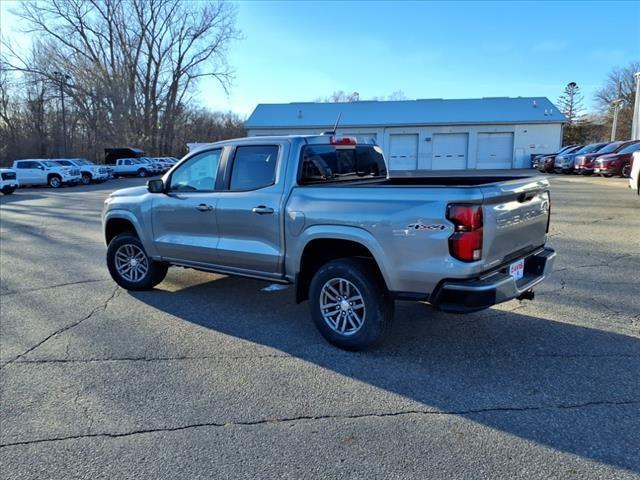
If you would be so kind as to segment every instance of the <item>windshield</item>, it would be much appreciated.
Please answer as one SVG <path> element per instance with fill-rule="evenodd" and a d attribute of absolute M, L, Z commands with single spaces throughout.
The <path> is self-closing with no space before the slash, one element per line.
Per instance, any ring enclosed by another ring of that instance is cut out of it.
<path fill-rule="evenodd" d="M 300 180 L 301 184 L 310 183 L 345 181 L 361 179 L 365 178 L 369 179 L 373 178 L 386 177 L 387 172 L 381 149 L 377 146 L 367 145 L 360 146 L 338 147 L 331 145 L 308 145 L 303 148 Z"/>
<path fill-rule="evenodd" d="M 69 166 L 75 166 L 73 165 L 75 164 L 68 160 L 57 160 L 56 163 L 60 164 L 58 165 Z"/>
<path fill-rule="evenodd" d="M 632 153 L 638 151 L 640 151 L 640 142 L 629 145 L 618 152 L 619 153 L 623 154 Z"/>
<path fill-rule="evenodd" d="M 50 167 L 57 167 L 61 166 L 61 163 L 57 161 L 44 161 L 42 162 L 45 166 Z"/>
<path fill-rule="evenodd" d="M 600 148 L 606 144 L 590 144 L 585 146 L 576 152 L 574 153 L 580 154 L 587 153 L 591 153 L 596 151 Z"/>
<path fill-rule="evenodd" d="M 598 153 L 610 153 L 614 152 L 617 148 L 619 148 L 622 143 L 623 142 L 616 142 L 609 144 L 604 147 L 600 150 L 598 150 Z"/>

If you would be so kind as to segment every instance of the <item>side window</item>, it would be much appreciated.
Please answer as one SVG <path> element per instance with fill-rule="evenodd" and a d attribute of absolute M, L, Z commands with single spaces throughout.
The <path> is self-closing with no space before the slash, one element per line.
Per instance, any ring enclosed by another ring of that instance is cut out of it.
<path fill-rule="evenodd" d="M 30 162 L 17 162 L 16 164 L 16 168 L 20 169 L 24 169 L 29 168 L 28 163 Z"/>
<path fill-rule="evenodd" d="M 131 160 L 124 160 L 124 165 L 132 165 L 132 164 Z"/>
<path fill-rule="evenodd" d="M 218 166 L 222 150 L 221 149 L 204 152 L 193 157 L 174 171 L 171 177 L 169 191 L 202 191 L 206 192 L 214 190 Z"/>
<path fill-rule="evenodd" d="M 231 175 L 230 190 L 237 191 L 257 190 L 274 184 L 278 151 L 278 146 L 273 145 L 271 146 L 241 146 L 236 148 L 233 162 Z"/>

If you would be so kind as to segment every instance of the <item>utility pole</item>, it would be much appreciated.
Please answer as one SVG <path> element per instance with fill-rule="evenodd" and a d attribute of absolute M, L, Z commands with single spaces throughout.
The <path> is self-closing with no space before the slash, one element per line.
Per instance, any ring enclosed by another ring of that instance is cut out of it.
<path fill-rule="evenodd" d="M 625 101 L 621 98 L 621 84 L 622 83 L 618 82 L 618 92 L 617 99 L 613 100 L 611 104 L 613 108 L 613 116 L 611 138 L 611 142 L 615 141 L 617 127 L 618 113 L 622 106 Z"/>
<path fill-rule="evenodd" d="M 61 103 L 62 121 L 62 146 L 63 144 L 62 157 L 66 156 L 67 152 L 66 122 L 66 114 L 64 98 L 64 86 L 71 77 L 68 75 L 58 71 L 54 71 L 53 74 L 57 81 L 59 85 L 60 99 Z"/>
<path fill-rule="evenodd" d="M 633 119 L 631 137 L 632 140 L 640 140 L 640 72 L 636 72 L 634 75 L 636 81 L 636 85 L 635 98 Z"/>

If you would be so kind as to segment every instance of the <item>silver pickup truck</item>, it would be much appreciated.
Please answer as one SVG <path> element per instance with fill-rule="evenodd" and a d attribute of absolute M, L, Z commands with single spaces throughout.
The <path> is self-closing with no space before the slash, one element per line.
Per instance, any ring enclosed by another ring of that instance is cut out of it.
<path fill-rule="evenodd" d="M 394 300 L 427 301 L 440 310 L 463 313 L 477 311 L 514 298 L 533 298 L 532 288 L 550 273 L 556 252 L 546 247 L 550 210 L 549 184 L 543 177 L 484 176 L 389 178 L 382 150 L 377 145 L 359 144 L 354 138 L 325 135 L 245 138 L 210 144 L 190 153 L 161 178 L 142 186 L 115 191 L 105 200 L 102 225 L 107 248 L 107 264 L 114 281 L 129 290 L 151 289 L 163 280 L 170 265 L 295 285 L 297 301 L 309 300 L 312 318 L 325 339 L 342 348 L 354 350 L 372 347 L 382 340 L 393 319 Z"/>

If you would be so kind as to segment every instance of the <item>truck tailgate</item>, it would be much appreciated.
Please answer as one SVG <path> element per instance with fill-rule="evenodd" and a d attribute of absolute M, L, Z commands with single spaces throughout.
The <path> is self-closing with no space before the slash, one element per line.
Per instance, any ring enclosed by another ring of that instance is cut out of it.
<path fill-rule="evenodd" d="M 513 259 L 545 243 L 550 211 L 549 182 L 542 177 L 530 177 L 481 187 L 484 198 L 484 218 L 483 257 L 485 261 L 485 268 L 490 268 Z"/>

